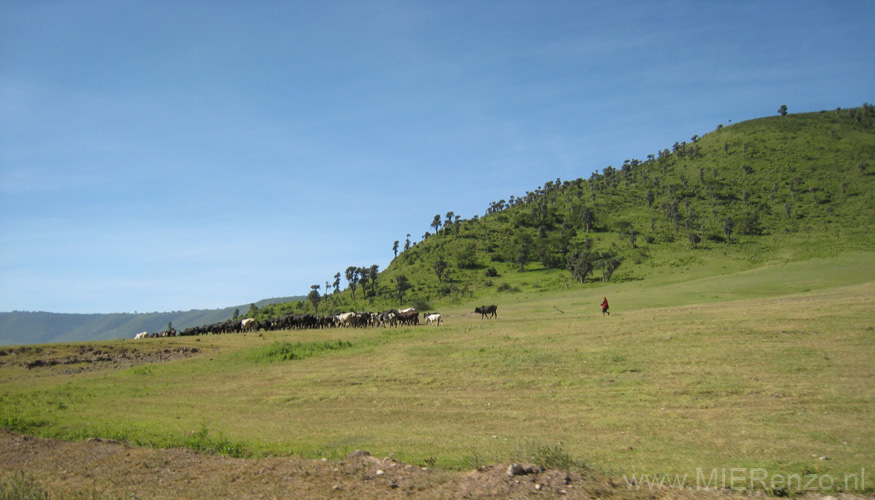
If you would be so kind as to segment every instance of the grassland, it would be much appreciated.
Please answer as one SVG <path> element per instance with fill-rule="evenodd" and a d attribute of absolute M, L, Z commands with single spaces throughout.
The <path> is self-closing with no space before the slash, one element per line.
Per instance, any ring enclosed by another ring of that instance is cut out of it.
<path fill-rule="evenodd" d="M 547 293 L 535 290 L 503 295 L 498 320 L 488 321 L 469 313 L 478 301 L 445 308 L 446 326 L 434 328 L 346 329 L 160 339 L 100 343 L 106 349 L 171 350 L 197 346 L 199 355 L 162 362 L 77 371 L 66 365 L 26 368 L 24 361 L 47 354 L 19 348 L 0 357 L 0 421 L 7 430 L 72 440 L 101 436 L 155 448 L 181 446 L 237 456 L 292 456 L 337 458 L 359 448 L 410 463 L 465 470 L 482 464 L 540 460 L 554 466 L 583 467 L 617 476 L 646 473 L 695 476 L 698 469 L 763 468 L 771 474 L 830 474 L 838 477 L 872 467 L 875 452 L 875 255 L 867 251 L 720 273 L 701 266 L 651 276 L 644 282 L 627 282 Z M 45 348 L 59 353 L 81 349 L 82 344 L 59 344 Z M 612 314 L 603 318 L 598 305 L 608 295 Z"/>

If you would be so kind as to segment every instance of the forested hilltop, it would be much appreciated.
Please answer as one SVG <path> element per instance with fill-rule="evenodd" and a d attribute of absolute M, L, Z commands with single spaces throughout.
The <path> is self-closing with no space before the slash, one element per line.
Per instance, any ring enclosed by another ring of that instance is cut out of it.
<path fill-rule="evenodd" d="M 617 167 L 607 166 L 586 178 L 549 180 L 534 190 L 489 203 L 485 215 L 464 219 L 451 212 L 436 214 L 419 242 L 413 242 L 410 235 L 386 246 L 396 256 L 386 270 L 373 266 L 349 266 L 327 279 L 325 289 L 314 283 L 308 300 L 262 308 L 255 316 L 262 318 L 292 313 L 322 313 L 395 307 L 402 304 L 427 309 L 445 304 L 492 299 L 503 293 L 599 286 L 605 282 L 644 280 L 652 273 L 681 271 L 696 267 L 712 267 L 715 274 L 857 250 L 872 250 L 875 203 L 875 107 L 865 104 L 859 108 L 790 115 L 782 105 L 778 115 L 717 127 L 714 131 L 675 143 L 642 159 L 630 158 Z"/>

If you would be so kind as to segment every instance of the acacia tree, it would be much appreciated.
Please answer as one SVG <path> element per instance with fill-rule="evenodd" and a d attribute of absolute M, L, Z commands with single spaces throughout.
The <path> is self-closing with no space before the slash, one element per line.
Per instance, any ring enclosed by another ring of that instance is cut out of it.
<path fill-rule="evenodd" d="M 440 283 L 442 282 L 442 278 L 448 269 L 449 265 L 441 256 L 435 264 L 433 269 Z"/>
<path fill-rule="evenodd" d="M 527 264 L 529 256 L 529 250 L 527 245 L 524 243 L 518 247 L 516 257 L 516 261 L 519 266 L 519 269 L 521 272 L 525 270 L 525 265 Z"/>
<path fill-rule="evenodd" d="M 439 229 L 441 226 L 441 218 L 439 214 L 436 214 L 430 226 L 434 228 L 435 232 L 436 233 Z"/>
<path fill-rule="evenodd" d="M 725 219 L 723 230 L 727 240 L 727 242 L 731 241 L 731 237 L 734 227 L 734 221 L 730 216 Z"/>
<path fill-rule="evenodd" d="M 376 293 L 375 287 L 376 288 L 378 273 L 378 265 L 371 265 L 369 269 L 370 274 L 371 288 L 372 292 Z"/>
<path fill-rule="evenodd" d="M 580 212 L 580 220 L 584 227 L 585 232 L 589 232 L 592 225 L 594 221 L 594 215 L 591 209 L 585 206 L 582 206 Z"/>
<path fill-rule="evenodd" d="M 318 291 L 321 285 L 311 285 L 311 290 L 307 297 L 309 301 L 313 304 L 315 313 L 313 314 L 318 314 L 318 307 L 321 300 L 321 297 Z"/>
<path fill-rule="evenodd" d="M 410 283 L 404 275 L 398 275 L 395 279 L 395 291 L 399 301 L 399 305 L 403 303 L 403 300 L 407 290 L 409 290 L 411 287 Z"/>
<path fill-rule="evenodd" d="M 363 291 L 362 293 L 366 295 L 367 289 L 367 285 L 370 280 L 370 272 L 369 268 L 359 267 L 357 269 L 359 276 L 359 283 Z"/>
<path fill-rule="evenodd" d="M 622 259 L 618 256 L 611 254 L 608 251 L 601 254 L 600 263 L 603 271 L 602 278 L 604 282 L 608 282 L 614 272 L 622 263 Z"/>
<path fill-rule="evenodd" d="M 359 273 L 358 268 L 354 266 L 349 266 L 345 271 L 345 277 L 348 282 L 349 287 L 352 293 L 353 300 L 355 300 L 355 293 L 359 280 Z"/>
<path fill-rule="evenodd" d="M 574 278 L 584 284 L 586 278 L 593 270 L 592 254 L 588 251 L 574 251 L 566 266 Z"/>

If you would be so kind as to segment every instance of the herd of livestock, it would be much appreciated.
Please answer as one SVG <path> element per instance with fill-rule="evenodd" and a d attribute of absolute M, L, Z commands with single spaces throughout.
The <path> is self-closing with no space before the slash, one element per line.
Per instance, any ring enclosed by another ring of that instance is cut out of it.
<path fill-rule="evenodd" d="M 443 324 L 441 313 L 427 312 L 420 313 L 414 308 L 400 310 L 393 309 L 381 312 L 351 312 L 320 316 L 309 314 L 286 315 L 264 320 L 249 318 L 187 328 L 181 331 L 172 330 L 156 333 L 143 332 L 136 335 L 135 339 L 172 336 L 189 336 L 211 334 L 221 334 L 302 329 L 320 329 L 350 327 L 379 327 L 412 326 L 421 324 L 420 314 L 424 325 L 439 326 Z M 481 318 L 497 318 L 497 305 L 475 307 L 475 313 L 481 313 Z"/>

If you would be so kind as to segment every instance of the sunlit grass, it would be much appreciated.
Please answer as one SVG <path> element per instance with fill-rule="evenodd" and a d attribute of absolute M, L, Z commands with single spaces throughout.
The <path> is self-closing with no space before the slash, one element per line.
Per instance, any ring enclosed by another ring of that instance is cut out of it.
<path fill-rule="evenodd" d="M 358 448 L 413 463 L 455 468 L 525 459 L 531 456 L 615 472 L 694 473 L 697 468 L 764 467 L 774 473 L 857 472 L 875 460 L 875 435 L 871 423 L 875 407 L 875 278 L 867 254 L 647 287 L 632 283 L 558 294 L 514 294 L 500 304 L 498 321 L 467 314 L 473 307 L 445 310 L 447 326 L 437 328 L 351 329 L 178 338 L 155 341 L 199 345 L 205 354 L 195 359 L 68 375 L 0 366 L 0 417 L 5 428 L 71 440 L 99 435 L 151 446 L 186 446 L 239 456 L 284 455 L 336 458 Z M 597 307 L 603 295 L 610 295 L 613 315 L 604 318 Z"/>

